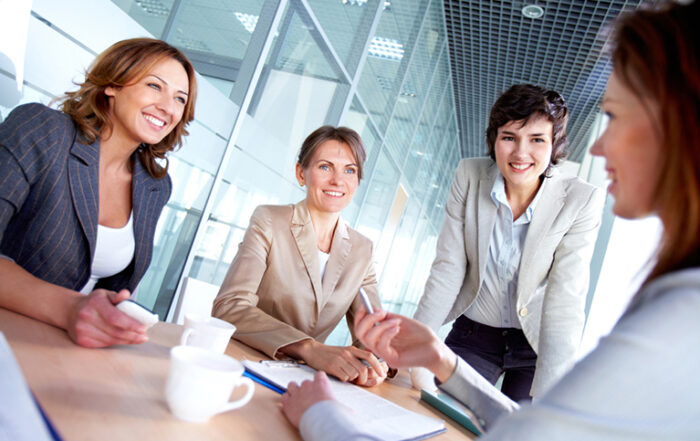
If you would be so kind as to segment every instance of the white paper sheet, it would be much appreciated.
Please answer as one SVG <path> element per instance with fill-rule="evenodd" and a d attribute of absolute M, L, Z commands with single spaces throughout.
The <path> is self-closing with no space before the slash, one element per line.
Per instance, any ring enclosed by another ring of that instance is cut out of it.
<path fill-rule="evenodd" d="M 338 401 L 352 410 L 357 420 L 370 425 L 374 434 L 381 438 L 389 441 L 412 440 L 423 439 L 445 431 L 445 426 L 442 420 L 429 417 L 407 410 L 387 400 L 360 387 L 331 378 L 331 384 L 334 395 Z M 307 366 L 301 365 L 297 367 L 284 367 L 270 366 L 257 362 L 243 360 L 244 366 L 262 378 L 284 389 L 291 382 L 301 383 L 306 380 L 312 380 L 315 370 Z"/>

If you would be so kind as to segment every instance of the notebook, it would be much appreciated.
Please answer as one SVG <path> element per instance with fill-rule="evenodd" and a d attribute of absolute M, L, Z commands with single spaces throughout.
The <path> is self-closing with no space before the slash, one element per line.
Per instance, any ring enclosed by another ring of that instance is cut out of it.
<path fill-rule="evenodd" d="M 394 403 L 353 384 L 341 382 L 331 378 L 331 387 L 337 400 L 352 410 L 358 421 L 366 421 L 371 422 L 373 434 L 386 441 L 419 440 L 428 438 L 446 431 L 444 421 L 407 410 Z M 286 368 L 247 360 L 243 360 L 244 367 L 270 383 L 285 390 L 291 381 L 300 383 L 306 380 L 313 380 L 315 370 L 305 365 L 296 365 L 288 364 Z"/>
<path fill-rule="evenodd" d="M 479 424 L 475 422 L 472 413 L 462 405 L 445 394 L 433 392 L 421 389 L 421 399 L 433 407 L 478 436 L 482 436 L 482 430 Z"/>

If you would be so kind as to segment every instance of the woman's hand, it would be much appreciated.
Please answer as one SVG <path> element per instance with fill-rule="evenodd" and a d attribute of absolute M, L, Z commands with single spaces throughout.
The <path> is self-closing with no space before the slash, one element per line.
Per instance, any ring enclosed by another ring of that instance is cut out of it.
<path fill-rule="evenodd" d="M 119 344 L 138 344 L 147 341 L 146 327 L 139 322 L 120 311 L 115 305 L 130 297 L 129 291 L 125 289 L 115 292 L 102 289 L 97 289 L 88 295 L 79 297 L 70 312 L 66 329 L 71 339 L 80 346 L 92 348 L 104 347 Z"/>
<path fill-rule="evenodd" d="M 439 339 L 429 327 L 415 320 L 396 314 L 389 313 L 381 310 L 370 315 L 362 308 L 356 312 L 355 321 L 355 334 L 365 346 L 395 368 L 420 366 L 428 368 L 442 382 L 446 381 L 452 374 L 456 366 L 457 359 L 455 354 Z"/>
<path fill-rule="evenodd" d="M 326 400 L 335 400 L 331 388 L 329 380 L 323 371 L 319 371 L 315 373 L 314 381 L 308 380 L 304 381 L 300 387 L 297 383 L 293 382 L 288 385 L 287 391 L 282 397 L 283 412 L 288 419 L 294 426 L 298 428 L 302 416 L 307 409 L 318 402 Z"/>
<path fill-rule="evenodd" d="M 358 385 L 367 386 L 374 386 L 384 381 L 388 370 L 386 363 L 380 362 L 371 352 L 352 346 L 330 346 L 308 339 L 288 345 L 280 349 L 280 352 L 305 361 L 310 366 L 334 376 L 342 381 L 350 381 Z"/>

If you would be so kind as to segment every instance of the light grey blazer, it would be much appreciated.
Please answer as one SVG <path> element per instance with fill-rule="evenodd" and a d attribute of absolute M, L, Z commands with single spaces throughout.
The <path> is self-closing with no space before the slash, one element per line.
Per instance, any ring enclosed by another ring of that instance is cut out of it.
<path fill-rule="evenodd" d="M 558 380 L 571 366 L 580 343 L 585 317 L 585 304 L 588 287 L 590 262 L 601 220 L 604 197 L 603 191 L 575 177 L 562 176 L 555 168 L 551 177 L 544 179 L 541 195 L 533 214 L 523 248 L 516 291 L 518 316 L 523 332 L 538 356 L 531 395 L 538 397 Z M 414 317 L 435 330 L 462 315 L 475 299 L 481 287 L 497 212 L 497 207 L 490 194 L 495 180 L 499 173 L 496 163 L 491 158 L 471 158 L 460 161 L 451 188 L 442 228 L 437 243 L 436 256 L 420 302 Z M 538 290 L 538 286 L 546 282 L 546 288 Z"/>
<path fill-rule="evenodd" d="M 700 439 L 700 401 L 697 397 L 700 383 L 697 367 L 700 363 L 700 352 L 694 349 L 700 339 L 700 323 L 697 318 L 700 307 L 700 267 L 667 274 L 652 281 L 640 291 L 614 328 L 587 357 L 582 360 L 536 403 L 525 405 L 521 408 L 489 384 L 460 358 L 454 373 L 441 387 L 468 407 L 485 422 L 487 431 L 480 441 L 497 440 L 539 441 L 545 440 L 646 441 L 668 440 L 681 441 L 696 441 Z M 376 441 L 380 438 L 373 435 L 372 426 L 360 420 L 335 401 L 325 400 L 312 405 L 302 416 L 299 427 L 304 441 Z"/>

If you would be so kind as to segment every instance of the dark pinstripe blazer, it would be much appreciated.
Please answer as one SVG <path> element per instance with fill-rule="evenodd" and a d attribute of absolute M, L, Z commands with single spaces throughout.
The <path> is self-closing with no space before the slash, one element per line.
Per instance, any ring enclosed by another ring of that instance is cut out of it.
<path fill-rule="evenodd" d="M 99 139 L 90 146 L 79 142 L 80 136 L 72 119 L 62 112 L 34 103 L 17 107 L 0 126 L 0 252 L 37 277 L 54 284 L 76 290 L 81 289 L 88 280 L 95 249 L 98 218 Z M 171 189 L 171 178 L 155 179 L 143 168 L 138 158 L 134 156 L 132 191 L 135 244 L 135 257 L 126 269 L 112 277 L 101 280 L 96 286 L 114 290 L 125 288 L 133 291 L 148 267 L 152 256 L 154 230 L 159 216 L 170 195 Z"/>

